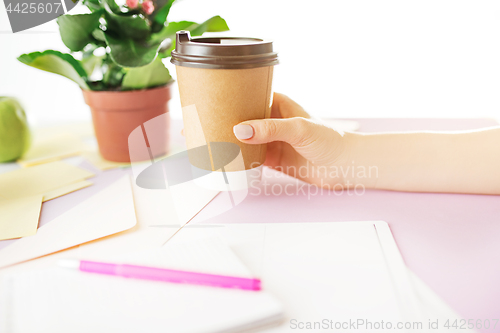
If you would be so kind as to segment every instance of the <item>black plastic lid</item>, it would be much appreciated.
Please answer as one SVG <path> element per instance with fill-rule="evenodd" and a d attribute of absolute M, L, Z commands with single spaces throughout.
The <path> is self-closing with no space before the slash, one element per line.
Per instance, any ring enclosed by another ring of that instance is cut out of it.
<path fill-rule="evenodd" d="M 272 41 L 255 38 L 225 37 L 197 37 L 191 38 L 189 31 L 178 31 L 176 35 L 176 48 L 172 52 L 171 62 L 177 66 L 182 66 L 199 68 L 220 69 L 238 69 L 271 66 L 278 64 L 277 52 L 273 52 Z"/>

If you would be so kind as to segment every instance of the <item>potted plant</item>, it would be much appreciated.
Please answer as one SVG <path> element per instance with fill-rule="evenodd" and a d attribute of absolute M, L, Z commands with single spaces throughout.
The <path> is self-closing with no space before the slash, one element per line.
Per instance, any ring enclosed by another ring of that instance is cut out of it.
<path fill-rule="evenodd" d="M 167 102 L 170 98 L 170 90 L 172 79 L 162 60 L 170 56 L 171 51 L 175 48 L 175 33 L 180 30 L 188 30 L 193 35 L 201 35 L 205 32 L 216 32 L 229 30 L 225 21 L 219 16 L 215 16 L 200 24 L 190 21 L 168 22 L 167 17 L 175 0 L 131 0 L 126 0 L 126 4 L 120 6 L 113 0 L 84 0 L 83 4 L 91 11 L 86 14 L 60 16 L 57 20 L 62 40 L 71 53 L 64 53 L 53 50 L 24 54 L 18 57 L 19 61 L 33 67 L 64 76 L 77 83 L 82 90 L 85 101 L 91 108 L 94 127 L 101 155 L 106 159 L 119 162 L 129 162 L 128 135 L 136 128 L 151 119 L 168 112 Z M 165 124 L 165 147 L 156 151 L 167 150 L 167 124 Z"/>

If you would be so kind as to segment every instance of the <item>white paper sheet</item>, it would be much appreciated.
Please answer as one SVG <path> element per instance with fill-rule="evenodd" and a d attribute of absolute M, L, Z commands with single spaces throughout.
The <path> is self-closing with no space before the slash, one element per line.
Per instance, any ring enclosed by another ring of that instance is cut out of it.
<path fill-rule="evenodd" d="M 267 283 L 277 284 L 277 289 L 284 296 L 279 298 L 285 305 L 287 318 L 282 326 L 265 331 L 268 332 L 277 332 L 298 331 L 290 329 L 290 320 L 294 317 L 311 321 L 318 313 L 334 320 L 340 319 L 339 315 L 347 311 L 359 311 L 359 300 L 349 298 L 343 301 L 335 297 L 334 302 L 343 303 L 339 306 L 344 309 L 338 310 L 326 304 L 329 300 L 327 295 L 343 283 L 341 277 L 353 272 L 353 268 L 345 265 L 345 270 L 338 276 L 333 276 L 330 280 L 323 278 L 333 272 L 326 270 L 318 283 L 309 283 L 317 280 L 315 276 L 307 277 L 307 272 L 296 271 L 298 267 L 312 267 L 324 265 L 325 261 L 319 259 L 326 256 L 334 267 L 343 261 L 351 262 L 368 250 L 373 251 L 365 258 L 377 261 L 378 253 L 384 253 L 388 258 L 388 270 L 398 281 L 394 286 L 395 294 L 401 293 L 406 301 L 403 306 L 403 310 L 417 313 L 410 320 L 423 323 L 422 330 L 414 330 L 418 332 L 426 332 L 429 321 L 439 320 L 442 325 L 448 318 L 451 322 L 462 319 L 426 285 L 405 266 L 387 224 L 378 222 L 350 222 L 336 223 L 311 223 L 315 231 L 303 232 L 298 233 L 300 226 L 283 232 L 278 229 L 289 229 L 289 224 L 268 224 L 252 223 L 216 225 L 205 225 L 205 229 L 193 228 L 185 228 L 175 237 L 201 237 L 208 234 L 220 234 L 251 272 L 266 281 L 265 287 L 273 294 L 275 289 Z M 326 236 L 318 238 L 314 236 L 315 242 L 306 241 L 312 246 L 305 246 L 304 242 L 290 243 L 292 249 L 283 261 L 269 260 L 269 250 L 276 246 L 278 254 L 286 250 L 275 241 L 290 234 L 306 238 L 311 239 L 311 233 Z M 315 295 L 321 299 L 312 308 L 299 296 L 303 288 L 309 290 L 308 294 Z M 352 285 L 358 283 L 362 286 L 363 279 L 369 280 L 372 275 L 367 274 L 356 276 L 347 283 Z M 363 241 L 364 237 L 373 238 L 374 234 L 368 230 L 376 227 L 380 250 L 372 240 Z M 283 277 L 280 285 L 279 275 L 272 270 L 286 271 L 287 278 Z M 455 330 L 451 327 L 448 332 L 474 332 L 470 330 Z M 317 249 L 325 252 L 319 256 L 313 255 Z M 297 276 L 304 279 L 294 286 Z M 396 296 L 390 303 L 399 305 Z M 300 255 L 292 256 L 293 251 L 299 251 Z M 378 270 L 377 265 L 372 267 L 376 275 Z M 274 268 L 269 269 L 269 264 L 275 264 Z M 357 233 L 358 228 L 367 230 Z M 361 296 L 356 291 L 353 296 Z M 300 223 L 305 227 L 310 224 Z M 302 261 L 309 261 L 303 266 Z M 385 312 L 391 308 L 383 308 Z M 387 320 L 385 316 L 379 319 Z M 371 260 L 364 262 L 368 264 Z"/>
<path fill-rule="evenodd" d="M 381 320 L 395 322 L 420 321 L 420 307 L 405 266 L 388 227 L 385 222 L 337 222 L 335 223 L 286 223 L 205 225 L 206 229 L 197 229 L 195 225 L 189 225 L 181 230 L 175 237 L 199 237 L 203 234 L 220 234 L 248 267 L 253 274 L 261 277 L 265 289 L 274 295 L 284 304 L 286 320 L 282 326 L 270 330 L 270 332 L 292 331 L 291 320 L 299 322 L 321 322 L 325 319 L 340 322 L 361 319 L 374 322 Z M 312 331 L 322 331 L 322 326 Z"/>
<path fill-rule="evenodd" d="M 259 292 L 129 279 L 54 268 L 41 270 L 14 274 L 5 276 L 3 282 L 4 287 L 0 307 L 0 328 L 7 332 L 123 332 L 239 332 L 244 328 L 248 328 L 279 320 L 282 314 L 282 307 L 272 296 L 265 292 Z M 160 249 L 122 256 L 120 261 L 133 264 L 151 265 L 179 269 L 188 269 L 215 274 L 229 274 L 235 276 L 250 276 L 249 272 L 226 245 L 216 238 L 209 238 L 186 242 L 173 242 Z"/>

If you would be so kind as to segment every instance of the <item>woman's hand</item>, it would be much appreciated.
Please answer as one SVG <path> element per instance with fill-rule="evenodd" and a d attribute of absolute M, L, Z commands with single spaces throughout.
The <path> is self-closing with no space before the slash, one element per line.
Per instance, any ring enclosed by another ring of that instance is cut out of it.
<path fill-rule="evenodd" d="M 272 107 L 271 118 L 267 119 L 245 121 L 233 127 L 234 134 L 241 142 L 249 144 L 268 144 L 265 165 L 276 170 L 318 186 L 332 189 L 339 184 L 343 187 L 347 184 L 341 172 L 348 165 L 349 147 L 350 143 L 349 135 L 345 135 L 311 118 L 309 114 L 299 105 L 283 94 L 275 93 Z"/>
<path fill-rule="evenodd" d="M 297 104 L 286 96 L 275 93 L 271 119 L 255 120 L 247 121 L 234 126 L 234 133 L 241 142 L 252 144 L 269 143 L 265 165 L 321 187 L 335 190 L 340 189 L 337 185 L 341 185 L 342 189 L 360 185 L 366 188 L 420 192 L 436 192 L 500 194 L 500 127 L 494 127 L 468 131 L 446 132 L 396 132 L 363 134 L 359 133 L 341 133 L 314 120 Z"/>

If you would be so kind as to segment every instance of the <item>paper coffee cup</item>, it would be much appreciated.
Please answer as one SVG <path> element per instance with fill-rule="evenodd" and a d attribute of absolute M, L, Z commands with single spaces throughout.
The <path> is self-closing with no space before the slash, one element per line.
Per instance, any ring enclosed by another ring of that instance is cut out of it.
<path fill-rule="evenodd" d="M 243 172 L 260 166 L 264 163 L 266 154 L 266 145 L 251 145 L 239 142 L 234 135 L 233 126 L 247 120 L 269 118 L 271 113 L 273 68 L 278 63 L 277 55 L 273 50 L 272 42 L 256 38 L 202 37 L 191 38 L 188 31 L 179 31 L 177 34 L 176 47 L 172 54 L 171 62 L 176 65 L 177 78 L 183 114 L 184 131 L 191 164 L 197 168 L 218 172 Z M 206 156 L 199 152 L 205 152 L 203 146 L 207 146 Z"/>

